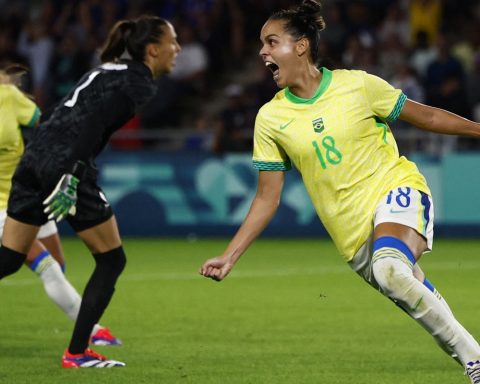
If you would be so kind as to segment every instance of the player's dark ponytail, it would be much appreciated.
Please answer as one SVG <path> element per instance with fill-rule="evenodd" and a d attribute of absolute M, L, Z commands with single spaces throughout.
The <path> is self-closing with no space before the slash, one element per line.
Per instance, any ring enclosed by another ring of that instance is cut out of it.
<path fill-rule="evenodd" d="M 317 65 L 319 65 L 320 59 L 319 55 L 320 39 L 320 33 L 325 27 L 325 23 L 321 13 L 322 7 L 320 1 L 316 0 L 304 0 L 301 4 L 292 8 L 275 12 L 268 20 L 285 20 L 285 31 L 291 35 L 294 39 L 299 40 L 302 38 L 308 38 L 310 45 L 310 50 L 312 61 Z"/>
<path fill-rule="evenodd" d="M 166 26 L 167 22 L 162 18 L 154 16 L 148 16 L 146 15 L 134 20 L 125 20 L 117 22 L 113 27 L 110 32 L 106 42 L 100 53 L 101 62 L 105 62 L 114 61 L 126 53 L 134 60 L 139 61 L 143 61 L 145 57 L 145 49 L 148 43 L 157 43 L 163 34 L 162 26 Z"/>

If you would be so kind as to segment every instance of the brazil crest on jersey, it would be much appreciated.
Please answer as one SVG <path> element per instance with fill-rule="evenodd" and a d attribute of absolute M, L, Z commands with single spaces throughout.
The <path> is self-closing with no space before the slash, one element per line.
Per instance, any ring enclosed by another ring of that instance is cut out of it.
<path fill-rule="evenodd" d="M 1 116 L 0 123 L 0 209 L 6 208 L 11 186 L 11 180 L 16 167 L 24 151 L 24 145 L 22 135 L 20 129 L 20 125 L 29 126 L 33 125 L 41 114 L 35 103 L 26 97 L 18 88 L 13 85 L 3 83 L 0 87 L 0 112 Z"/>
<path fill-rule="evenodd" d="M 317 91 L 311 99 L 302 99 L 291 93 L 288 88 L 277 93 L 274 98 L 260 109 L 255 124 L 253 162 L 255 168 L 264 171 L 287 171 L 293 164 L 301 174 L 307 191 L 318 215 L 343 257 L 348 261 L 352 259 L 356 252 L 369 236 L 373 228 L 374 211 L 381 198 L 395 187 L 408 186 L 430 194 L 425 180 L 414 163 L 399 155 L 397 146 L 388 124 L 399 117 L 407 97 L 400 91 L 378 77 L 356 70 L 330 70 L 322 68 L 323 77 Z"/>

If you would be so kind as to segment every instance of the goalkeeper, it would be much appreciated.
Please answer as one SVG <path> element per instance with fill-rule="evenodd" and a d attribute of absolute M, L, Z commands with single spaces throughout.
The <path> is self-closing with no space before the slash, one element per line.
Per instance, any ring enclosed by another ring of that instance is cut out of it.
<path fill-rule="evenodd" d="M 113 294 L 116 282 L 124 268 L 126 260 L 115 218 L 109 204 L 97 183 L 96 157 L 106 145 L 110 136 L 133 116 L 137 108 L 149 101 L 158 92 L 154 78 L 171 71 L 180 48 L 176 40 L 176 34 L 171 24 L 162 18 L 151 16 L 143 16 L 135 20 L 123 20 L 114 25 L 101 52 L 102 64 L 85 75 L 76 86 L 57 106 L 49 119 L 36 130 L 26 149 L 13 177 L 0 252 L 0 279 L 16 272 L 22 265 L 40 227 L 52 218 L 59 222 L 64 217 L 92 252 L 96 266 L 86 286 L 70 343 L 62 358 L 62 366 L 66 368 L 100 367 L 124 367 L 122 362 L 110 360 L 88 348 L 91 331 L 101 317 Z"/>
<path fill-rule="evenodd" d="M 7 215 L 6 209 L 11 187 L 11 179 L 24 151 L 24 142 L 20 125 L 22 125 L 29 130 L 33 127 L 37 127 L 40 119 L 40 110 L 32 100 L 17 87 L 26 71 L 26 67 L 16 64 L 9 64 L 0 68 L 0 100 L 2 115 L 0 122 L 0 240 L 2 239 L 4 222 Z M 49 298 L 74 322 L 80 309 L 81 297 L 67 279 L 63 272 L 65 267 L 65 259 L 56 225 L 52 220 L 40 228 L 37 238 L 27 256 L 25 264 L 38 275 Z M 117 345 L 121 344 L 120 340 L 113 336 L 108 328 L 95 324 L 91 340 L 93 345 Z"/>

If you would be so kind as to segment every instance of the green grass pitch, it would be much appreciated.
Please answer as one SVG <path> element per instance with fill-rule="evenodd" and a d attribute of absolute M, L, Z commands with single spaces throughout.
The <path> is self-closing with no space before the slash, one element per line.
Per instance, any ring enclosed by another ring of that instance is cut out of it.
<path fill-rule="evenodd" d="M 122 347 L 96 347 L 99 352 L 127 363 L 126 369 L 102 369 L 64 370 L 60 368 L 60 357 L 70 338 L 72 323 L 47 298 L 38 278 L 25 268 L 0 283 L 0 384 L 83 383 L 211 383 L 294 384 L 303 383 L 346 384 L 432 384 L 467 383 L 461 368 L 441 351 L 428 334 L 389 301 L 365 284 L 340 258 L 329 240 L 296 240 L 262 239 L 255 243 L 224 282 L 218 283 L 198 276 L 198 269 L 204 259 L 220 254 L 228 240 L 201 239 L 192 243 L 181 239 L 125 239 L 128 265 L 117 286 L 116 294 L 101 321 L 124 341 Z M 436 240 L 434 252 L 425 256 L 421 263 L 429 278 L 446 298 L 457 317 L 474 336 L 480 338 L 480 302 L 479 298 L 480 242 Z M 67 259 L 67 276 L 81 293 L 94 263 L 78 239 L 65 239 L 64 246 Z"/>

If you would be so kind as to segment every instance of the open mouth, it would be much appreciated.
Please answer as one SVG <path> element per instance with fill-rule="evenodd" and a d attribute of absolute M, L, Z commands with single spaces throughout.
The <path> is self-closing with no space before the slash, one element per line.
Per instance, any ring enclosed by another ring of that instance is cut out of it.
<path fill-rule="evenodd" d="M 271 70 L 271 71 L 273 75 L 273 79 L 276 81 L 278 79 L 279 75 L 279 69 L 278 65 L 272 62 L 268 61 L 266 61 L 265 64 L 266 67 Z"/>

